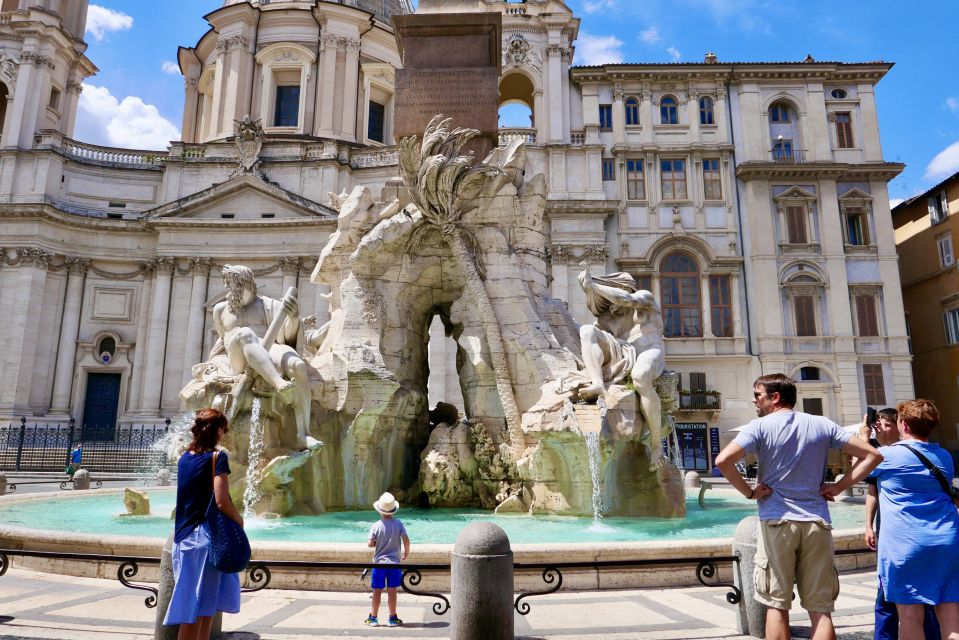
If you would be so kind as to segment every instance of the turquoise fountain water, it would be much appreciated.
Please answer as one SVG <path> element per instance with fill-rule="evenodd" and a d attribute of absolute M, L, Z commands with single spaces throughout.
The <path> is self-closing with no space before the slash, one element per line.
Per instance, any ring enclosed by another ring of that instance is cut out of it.
<path fill-rule="evenodd" d="M 755 504 L 727 491 L 714 491 L 707 494 L 705 510 L 693 498 L 687 499 L 687 518 L 680 519 L 606 517 L 598 528 L 591 517 L 507 515 L 496 516 L 487 511 L 471 510 L 402 508 L 399 515 L 405 524 L 414 543 L 453 543 L 464 526 L 473 520 L 489 520 L 504 528 L 513 543 L 654 541 L 661 540 L 689 540 L 732 536 L 736 524 L 745 516 L 755 514 Z M 171 514 L 175 503 L 174 490 L 149 490 L 153 516 L 123 517 L 122 495 L 110 494 L 60 498 L 0 505 L 0 522 L 10 525 L 49 530 L 82 532 L 94 534 L 166 537 L 172 530 Z M 365 542 L 370 525 L 377 519 L 376 513 L 371 510 L 337 512 L 316 516 L 299 516 L 275 520 L 252 519 L 247 521 L 248 534 L 255 541 Z M 864 508 L 861 504 L 839 503 L 830 506 L 835 529 L 862 527 Z"/>

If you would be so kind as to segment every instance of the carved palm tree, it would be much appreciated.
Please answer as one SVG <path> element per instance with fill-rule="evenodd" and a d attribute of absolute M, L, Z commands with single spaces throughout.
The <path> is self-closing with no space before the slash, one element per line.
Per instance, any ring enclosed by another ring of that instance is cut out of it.
<path fill-rule="evenodd" d="M 480 133 L 473 129 L 450 129 L 452 119 L 435 116 L 427 126 L 421 144 L 415 135 L 401 140 L 399 158 L 401 175 L 425 221 L 413 231 L 408 248 L 408 254 L 427 234 L 438 233 L 449 248 L 465 279 L 465 293 L 479 312 L 492 363 L 497 392 L 504 410 L 508 436 L 514 459 L 518 458 L 526 446 L 520 415 L 514 395 L 501 331 L 483 281 L 485 273 L 480 246 L 475 236 L 461 221 L 467 205 L 495 178 L 504 174 L 501 168 L 485 164 L 473 165 L 473 154 L 461 154 L 463 146 Z"/>

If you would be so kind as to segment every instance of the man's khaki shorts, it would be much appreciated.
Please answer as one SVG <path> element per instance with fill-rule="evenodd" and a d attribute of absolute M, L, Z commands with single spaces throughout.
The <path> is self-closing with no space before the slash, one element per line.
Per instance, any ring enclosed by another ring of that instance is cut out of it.
<path fill-rule="evenodd" d="M 762 604 L 778 609 L 789 610 L 793 599 L 793 583 L 797 584 L 801 607 L 810 612 L 828 613 L 834 611 L 834 603 L 839 593 L 839 577 L 834 564 L 833 545 L 831 526 L 821 521 L 784 521 L 760 521 L 754 571 L 755 599 Z"/>

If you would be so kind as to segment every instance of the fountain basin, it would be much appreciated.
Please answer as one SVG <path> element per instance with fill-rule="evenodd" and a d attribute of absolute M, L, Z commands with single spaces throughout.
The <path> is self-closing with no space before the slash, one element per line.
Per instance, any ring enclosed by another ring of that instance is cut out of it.
<path fill-rule="evenodd" d="M 599 539 L 569 543 L 580 532 L 591 528 L 591 519 L 563 517 L 495 516 L 487 512 L 451 511 L 436 533 L 425 530 L 422 510 L 404 509 L 401 514 L 413 541 L 410 563 L 449 564 L 454 535 L 472 519 L 492 520 L 509 532 L 516 563 L 579 562 L 693 558 L 731 555 L 731 531 L 742 517 L 755 513 L 753 504 L 736 500 L 734 492 L 719 491 L 711 495 L 704 512 L 692 501 L 686 520 L 646 519 L 609 519 L 612 532 L 596 533 Z M 96 495 L 56 496 L 38 494 L 0 497 L 0 548 L 126 556 L 159 557 L 164 539 L 173 530 L 169 517 L 176 491 L 168 489 L 149 489 L 154 513 L 166 515 L 146 518 L 156 529 L 155 535 L 118 535 L 105 532 L 138 527 L 137 518 L 122 518 L 122 490 L 99 490 Z M 249 528 L 256 561 L 369 562 L 370 552 L 363 541 L 376 515 L 371 511 L 330 513 L 316 518 L 312 529 L 329 533 L 337 530 L 322 524 L 340 521 L 337 535 L 350 536 L 340 541 L 266 539 L 265 533 L 280 531 L 285 535 L 292 526 L 286 521 L 255 523 Z M 564 586 L 573 589 L 596 589 L 697 584 L 694 565 L 688 568 L 650 567 L 629 567 L 613 570 L 576 569 L 563 571 Z M 369 587 L 356 570 L 284 569 L 273 571 L 272 587 L 313 590 L 366 591 Z M 16 566 L 68 575 L 115 578 L 117 563 L 35 558 L 14 558 Z M 852 528 L 862 520 L 862 505 L 839 504 L 834 509 L 836 549 L 862 548 L 862 529 Z M 602 536 L 622 537 L 629 534 L 622 521 L 628 521 L 638 529 L 672 529 L 673 537 L 659 540 L 613 539 L 602 540 Z M 449 573 L 425 572 L 421 589 L 439 591 L 449 590 Z M 516 577 L 517 590 L 543 589 L 540 571 L 519 572 Z M 839 569 L 874 566 L 872 553 L 837 557 Z M 729 535 L 717 535 L 707 526 L 699 526 L 700 539 L 690 539 L 696 532 L 697 520 L 719 519 L 721 513 L 728 522 Z M 53 514 L 63 522 L 72 523 L 74 530 L 55 530 L 29 518 L 31 513 Z M 524 542 L 523 531 L 553 531 L 554 541 Z M 137 581 L 157 581 L 158 564 L 141 566 Z M 107 510 L 108 518 L 95 525 L 85 525 L 71 514 L 83 512 L 89 518 Z M 732 581 L 730 564 L 719 565 L 719 580 Z M 448 542 L 425 544 L 419 540 L 444 541 L 444 530 L 453 536 Z"/>

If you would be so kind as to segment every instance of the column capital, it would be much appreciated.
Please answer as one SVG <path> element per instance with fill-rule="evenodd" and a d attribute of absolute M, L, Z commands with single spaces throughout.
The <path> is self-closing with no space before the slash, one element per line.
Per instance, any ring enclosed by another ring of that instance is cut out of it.
<path fill-rule="evenodd" d="M 190 271 L 195 275 L 208 275 L 212 265 L 212 259 L 208 257 L 189 257 Z"/>
<path fill-rule="evenodd" d="M 279 259 L 279 265 L 283 274 L 298 274 L 300 270 L 300 258 L 293 256 L 286 256 Z"/>
<path fill-rule="evenodd" d="M 14 249 L 16 256 L 13 261 L 7 260 L 7 263 L 14 267 L 23 264 L 37 267 L 50 268 L 53 254 L 43 249 L 35 247 L 19 247 Z"/>
<path fill-rule="evenodd" d="M 153 258 L 150 262 L 153 271 L 157 274 L 173 274 L 175 267 L 175 258 L 167 256 Z"/>
<path fill-rule="evenodd" d="M 81 275 L 85 274 L 91 266 L 91 260 L 86 258 L 72 257 L 66 257 L 64 265 L 69 273 Z"/>

